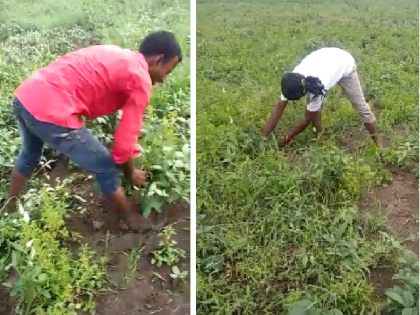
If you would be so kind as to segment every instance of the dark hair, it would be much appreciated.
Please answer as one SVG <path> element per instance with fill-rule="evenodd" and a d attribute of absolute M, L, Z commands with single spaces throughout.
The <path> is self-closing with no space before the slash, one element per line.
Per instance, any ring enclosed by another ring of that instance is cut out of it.
<path fill-rule="evenodd" d="M 178 57 L 180 63 L 182 60 L 182 54 L 180 46 L 175 36 L 172 32 L 166 31 L 159 31 L 150 34 L 144 39 L 140 46 L 139 50 L 144 56 L 149 57 L 160 55 L 162 54 L 164 63 L 168 62 L 174 58 Z"/>
<path fill-rule="evenodd" d="M 308 92 L 312 94 L 316 97 L 320 95 L 324 96 L 326 92 L 325 88 L 319 78 L 310 76 L 306 77 L 298 73 L 290 72 L 284 74 L 282 78 L 281 83 L 282 94 L 289 100 L 298 100 L 302 97 Z"/>

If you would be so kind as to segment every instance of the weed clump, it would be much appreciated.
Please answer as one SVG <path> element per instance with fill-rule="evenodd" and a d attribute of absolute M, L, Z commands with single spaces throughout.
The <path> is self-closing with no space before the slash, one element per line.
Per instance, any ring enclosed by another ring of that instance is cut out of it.
<path fill-rule="evenodd" d="M 41 192 L 29 191 L 26 196 L 25 201 L 20 207 L 18 216 L 10 221 L 15 229 L 19 230 L 9 244 L 11 259 L 7 269 L 13 268 L 17 275 L 18 279 L 12 282 L 5 282 L 5 286 L 11 289 L 11 296 L 17 296 L 19 302 L 18 307 L 20 314 L 29 314 L 34 311 L 38 314 L 56 314 L 71 315 L 79 310 L 92 311 L 96 308 L 93 299 L 96 292 L 103 289 L 106 282 L 105 271 L 105 259 L 96 259 L 93 252 L 87 245 L 83 245 L 77 253 L 72 253 L 66 245 L 70 242 L 76 240 L 64 226 L 65 212 L 68 206 L 63 200 L 56 197 L 54 189 L 43 188 Z M 2 229 L 0 234 L 7 236 L 7 229 Z M 59 191 L 67 188 L 63 186 L 56 189 Z"/>

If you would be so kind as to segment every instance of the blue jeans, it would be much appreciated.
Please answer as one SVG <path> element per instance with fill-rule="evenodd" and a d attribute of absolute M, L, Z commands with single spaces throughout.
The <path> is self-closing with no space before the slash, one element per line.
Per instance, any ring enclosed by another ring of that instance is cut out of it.
<path fill-rule="evenodd" d="M 80 167 L 95 174 L 102 192 L 106 195 L 112 195 L 120 186 L 120 181 L 118 169 L 109 150 L 104 146 L 100 142 L 86 127 L 76 129 L 64 127 L 44 122 L 39 121 L 30 114 L 16 97 L 13 103 L 13 111 L 17 119 L 20 132 L 23 143 L 18 157 L 15 163 L 15 167 L 18 172 L 28 178 L 32 175 L 34 170 L 38 165 L 42 156 L 44 143 L 46 143 L 52 148 L 62 153 Z"/>

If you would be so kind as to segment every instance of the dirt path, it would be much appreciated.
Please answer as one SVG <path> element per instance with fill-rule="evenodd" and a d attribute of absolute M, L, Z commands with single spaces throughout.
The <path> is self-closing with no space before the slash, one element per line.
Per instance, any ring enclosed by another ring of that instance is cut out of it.
<path fill-rule="evenodd" d="M 136 314 L 183 315 L 190 314 L 189 309 L 190 293 L 189 282 L 174 284 L 169 276 L 171 272 L 170 268 L 166 267 L 157 268 L 151 264 L 152 254 L 158 247 L 159 240 L 158 229 L 164 225 L 172 224 L 177 234 L 174 238 L 178 243 L 177 247 L 182 248 L 189 254 L 190 246 L 190 236 L 189 209 L 184 205 L 177 205 L 165 208 L 162 216 L 151 215 L 149 218 L 145 219 L 142 233 L 123 233 L 119 230 L 115 213 L 103 199 L 95 194 L 92 188 L 91 182 L 86 182 L 82 184 L 86 194 L 80 196 L 89 201 L 89 211 L 82 215 L 72 216 L 67 223 L 69 230 L 82 234 L 82 242 L 87 242 L 97 254 L 108 258 L 108 278 L 117 285 L 115 293 L 106 294 L 97 298 L 97 315 L 132 315 Z M 127 276 L 131 271 L 129 257 L 132 249 L 142 249 L 140 257 L 135 266 L 135 273 L 131 276 Z M 189 256 L 177 266 L 182 270 L 190 270 Z M 124 278 L 129 277 L 128 283 Z"/>
<path fill-rule="evenodd" d="M 178 243 L 177 247 L 184 249 L 188 256 L 176 265 L 181 269 L 190 271 L 190 211 L 188 206 L 182 204 L 166 206 L 161 216 L 154 213 L 144 220 L 142 233 L 123 233 L 119 230 L 116 213 L 102 197 L 96 193 L 93 187 L 93 180 L 82 180 L 74 186 L 73 192 L 87 201 L 82 207 L 87 209 L 81 214 L 72 214 L 67 223 L 67 228 L 71 231 L 79 233 L 82 237 L 82 243 L 88 243 L 98 256 L 106 256 L 108 260 L 107 270 L 109 279 L 113 284 L 113 291 L 97 297 L 97 315 L 153 315 L 190 315 L 190 291 L 189 274 L 186 281 L 179 281 L 175 284 L 170 277 L 171 269 L 167 267 L 157 268 L 150 263 L 153 251 L 157 249 L 160 238 L 158 234 L 160 228 L 166 225 L 172 225 L 177 234 L 173 237 Z M 0 315 L 13 315 L 15 300 L 8 296 L 8 291 L 0 286 Z M 51 181 L 57 178 L 64 179 L 67 174 L 67 169 L 58 163 L 50 175 Z M 131 251 L 141 249 L 137 261 L 130 260 Z M 133 207 L 137 206 L 133 202 Z"/>
<path fill-rule="evenodd" d="M 361 207 L 362 211 L 370 209 L 374 206 L 375 202 L 379 202 L 380 210 L 386 214 L 388 221 L 387 232 L 391 235 L 400 239 L 405 240 L 403 243 L 405 247 L 413 251 L 419 258 L 419 195 L 418 182 L 414 174 L 396 167 L 389 168 L 392 174 L 392 182 L 389 186 L 371 189 L 361 202 Z M 371 281 L 375 287 L 377 296 L 383 296 L 386 289 L 391 287 L 397 283 L 391 279 L 394 274 L 394 270 L 388 269 L 377 269 L 371 271 Z"/>
<path fill-rule="evenodd" d="M 407 239 L 404 243 L 406 247 L 414 252 L 419 256 L 419 192 L 417 180 L 414 174 L 396 167 L 391 167 L 387 169 L 392 173 L 392 183 L 386 187 L 375 188 L 368 192 L 363 201 L 364 207 L 372 206 L 373 203 L 378 202 L 381 210 L 385 213 L 388 219 L 388 223 L 387 232 L 401 239 Z"/>
<path fill-rule="evenodd" d="M 9 290 L 0 285 L 0 315 L 10 315 L 14 314 L 14 308 L 16 304 L 16 301 L 14 297 L 10 297 L 9 294 Z"/>

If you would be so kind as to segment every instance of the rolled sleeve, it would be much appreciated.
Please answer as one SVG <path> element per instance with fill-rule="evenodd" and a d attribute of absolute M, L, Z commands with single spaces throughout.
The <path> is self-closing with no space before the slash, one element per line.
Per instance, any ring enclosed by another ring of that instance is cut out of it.
<path fill-rule="evenodd" d="M 321 95 L 310 100 L 308 104 L 307 105 L 307 110 L 311 112 L 316 112 L 320 110 L 321 110 L 323 99 L 323 98 Z"/>
<path fill-rule="evenodd" d="M 123 164 L 129 159 L 137 157 L 140 152 L 140 148 L 138 144 L 138 139 L 143 123 L 143 116 L 150 99 L 151 90 L 149 93 L 148 89 L 143 88 L 131 93 L 127 101 L 122 110 L 122 117 L 118 127 L 114 136 L 114 144 L 111 150 L 115 163 L 119 164 Z"/>

